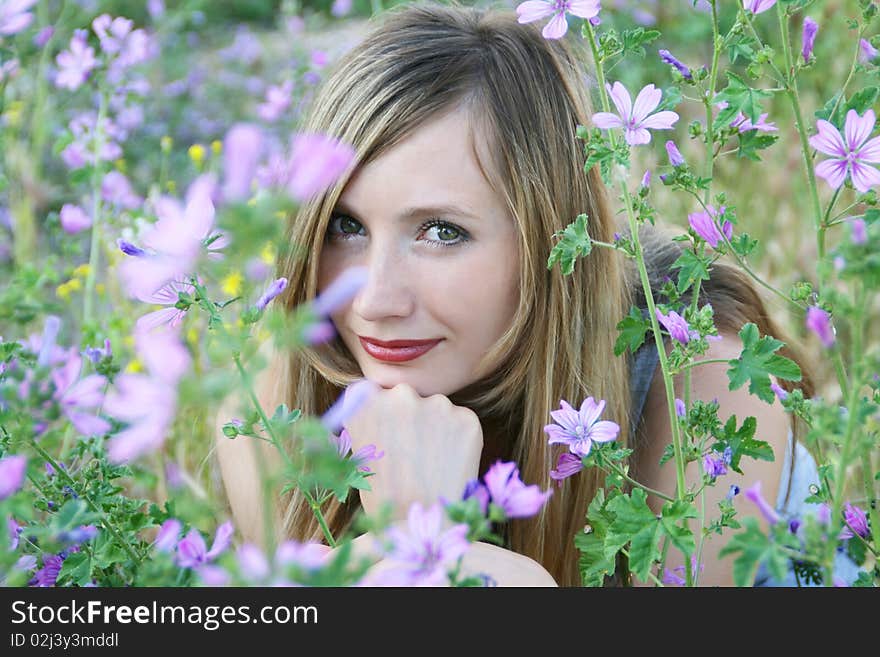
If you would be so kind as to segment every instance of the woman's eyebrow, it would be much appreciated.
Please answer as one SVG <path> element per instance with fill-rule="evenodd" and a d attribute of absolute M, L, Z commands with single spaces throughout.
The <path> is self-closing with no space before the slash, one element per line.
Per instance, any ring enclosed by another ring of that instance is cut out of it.
<path fill-rule="evenodd" d="M 396 216 L 399 222 L 405 222 L 428 218 L 436 216 L 453 215 L 465 218 L 476 219 L 480 219 L 477 215 L 455 204 L 444 203 L 442 204 L 434 204 L 422 206 L 415 206 L 406 208 Z M 351 214 L 354 219 L 359 217 L 359 213 L 339 199 L 336 204 L 334 211 Z"/>

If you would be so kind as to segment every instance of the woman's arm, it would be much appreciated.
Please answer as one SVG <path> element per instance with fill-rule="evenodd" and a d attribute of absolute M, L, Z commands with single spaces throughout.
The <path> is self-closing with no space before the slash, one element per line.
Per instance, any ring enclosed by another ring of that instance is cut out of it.
<path fill-rule="evenodd" d="M 698 511 L 704 509 L 706 524 L 719 515 L 718 503 L 728 495 L 731 484 L 736 484 L 742 492 L 758 481 L 762 481 L 762 493 L 771 505 L 775 505 L 790 426 L 790 419 L 778 401 L 768 404 L 749 393 L 746 387 L 733 391 L 728 390 L 727 363 L 713 363 L 692 368 L 691 399 L 710 401 L 717 399 L 719 406 L 718 416 L 723 423 L 730 415 L 736 415 L 738 426 L 747 416 L 754 416 L 757 422 L 756 439 L 765 441 L 771 445 L 775 459 L 771 462 L 743 457 L 740 466 L 744 474 L 740 475 L 730 470 L 716 479 L 714 487 L 707 487 L 695 501 Z M 676 486 L 675 460 L 668 460 L 661 468 L 658 464 L 666 446 L 673 441 L 661 371 L 659 366 L 647 398 L 643 418 L 646 442 L 635 463 L 637 480 L 649 487 L 674 497 Z M 730 539 L 732 530 L 727 529 L 723 535 L 711 534 L 704 539 L 701 561 L 703 568 L 697 575 L 700 586 L 733 586 L 733 556 L 719 558 L 718 552 Z M 732 359 L 740 356 L 742 344 L 738 334 L 725 333 L 722 340 L 712 344 L 702 359 Z M 755 506 L 739 494 L 732 499 L 738 518 L 754 516 L 766 530 L 766 521 Z M 686 482 L 690 488 L 702 479 L 702 459 L 688 464 L 686 471 Z M 683 564 L 682 553 L 670 548 L 665 568 L 670 570 Z M 649 495 L 647 501 L 654 512 L 659 514 L 663 501 Z M 675 382 L 676 396 L 683 399 L 684 377 L 680 375 Z"/>

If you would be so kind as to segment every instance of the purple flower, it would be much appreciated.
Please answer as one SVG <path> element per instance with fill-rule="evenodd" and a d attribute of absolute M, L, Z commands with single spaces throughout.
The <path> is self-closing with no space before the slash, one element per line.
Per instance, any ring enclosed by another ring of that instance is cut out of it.
<path fill-rule="evenodd" d="M 716 477 L 727 474 L 726 464 L 723 458 L 713 454 L 705 454 L 703 461 L 703 467 L 704 471 L 713 481 Z"/>
<path fill-rule="evenodd" d="M 188 311 L 174 306 L 179 302 L 179 292 L 190 296 L 194 294 L 195 288 L 192 284 L 182 281 L 172 281 L 151 294 L 142 296 L 139 300 L 149 303 L 167 306 L 165 308 L 147 313 L 139 318 L 136 323 L 136 331 L 141 332 L 146 332 L 163 325 L 166 325 L 171 328 L 176 328 L 180 325 Z"/>
<path fill-rule="evenodd" d="M 134 209 L 140 206 L 144 200 L 136 194 L 125 175 L 118 171 L 110 171 L 105 176 L 101 184 L 101 193 L 103 200 L 123 209 Z"/>
<path fill-rule="evenodd" d="M 76 30 L 70 42 L 69 49 L 62 52 L 57 55 L 58 72 L 55 79 L 56 86 L 66 88 L 73 91 L 79 88 L 85 81 L 90 73 L 97 65 L 94 50 L 87 43 L 87 34 L 85 30 Z"/>
<path fill-rule="evenodd" d="M 100 408 L 104 400 L 104 391 L 107 381 L 102 375 L 92 374 L 78 381 L 82 366 L 82 357 L 74 352 L 63 366 L 52 371 L 51 377 L 55 387 L 54 396 L 64 413 L 81 435 L 103 435 L 112 428 L 108 421 L 97 416 L 94 409 Z"/>
<path fill-rule="evenodd" d="M 367 267 L 360 266 L 347 268 L 322 292 L 311 302 L 312 313 L 320 317 L 328 317 L 351 301 L 366 284 L 368 279 L 369 271 Z"/>
<path fill-rule="evenodd" d="M 323 320 L 310 325 L 303 330 L 303 339 L 310 345 L 316 345 L 325 343 L 331 340 L 336 334 L 336 330 L 334 325 L 331 321 Z"/>
<path fill-rule="evenodd" d="M 839 189 L 849 174 L 856 189 L 861 192 L 867 192 L 873 186 L 880 184 L 880 171 L 868 164 L 880 162 L 880 136 L 870 139 L 876 120 L 875 111 L 868 109 L 861 118 L 855 110 L 851 108 L 846 115 L 844 133 L 842 134 L 829 122 L 821 119 L 817 121 L 818 134 L 813 136 L 809 140 L 810 145 L 817 150 L 833 157 L 818 164 L 815 169 L 815 173 L 823 178 L 835 189 Z"/>
<path fill-rule="evenodd" d="M 173 518 L 169 518 L 162 523 L 154 541 L 154 546 L 157 551 L 162 552 L 170 552 L 174 550 L 177 545 L 178 540 L 182 527 L 182 523 L 178 520 Z"/>
<path fill-rule="evenodd" d="M 872 44 L 867 39 L 861 38 L 859 44 L 860 49 L 859 52 L 859 59 L 861 63 L 868 63 L 872 61 L 880 54 L 880 50 L 872 46 Z"/>
<path fill-rule="evenodd" d="M 336 402 L 321 416 L 321 422 L 332 435 L 338 433 L 346 420 L 354 415 L 357 411 L 379 387 L 377 384 L 367 379 L 361 379 L 350 384 Z"/>
<path fill-rule="evenodd" d="M 668 156 L 671 164 L 675 167 L 687 164 L 673 140 L 668 140 L 665 145 Z"/>
<path fill-rule="evenodd" d="M 115 463 L 130 462 L 145 453 L 159 448 L 164 441 L 176 411 L 176 390 L 160 379 L 142 374 L 123 374 L 115 379 L 115 388 L 110 390 L 105 399 L 104 410 L 107 414 L 129 423 L 128 427 L 115 435 L 108 443 L 108 454 L 111 461 Z"/>
<path fill-rule="evenodd" d="M 516 8 L 519 23 L 524 24 L 547 18 L 552 17 L 542 30 L 542 35 L 547 39 L 559 39 L 566 34 L 568 28 L 566 13 L 587 19 L 596 17 L 601 9 L 599 0 L 529 0 L 520 4 Z"/>
<path fill-rule="evenodd" d="M 751 130 L 755 130 L 759 132 L 774 132 L 779 130 L 775 124 L 766 122 L 769 113 L 764 113 L 760 114 L 757 122 L 753 123 L 741 110 L 729 125 L 737 129 L 740 134 Z M 725 100 L 717 104 L 719 108 L 724 109 L 728 105 Z"/>
<path fill-rule="evenodd" d="M 617 423 L 598 419 L 605 408 L 606 400 L 601 400 L 597 403 L 593 397 L 588 397 L 582 403 L 580 410 L 576 410 L 565 400 L 560 401 L 561 408 L 550 413 L 556 423 L 544 426 L 544 431 L 549 437 L 548 444 L 562 443 L 567 444 L 571 453 L 580 456 L 588 455 L 592 447 L 593 442 L 603 443 L 615 440 L 619 434 L 620 428 Z"/>
<path fill-rule="evenodd" d="M 563 452 L 558 456 L 556 468 L 550 471 L 550 477 L 558 482 L 558 486 L 562 486 L 562 480 L 575 475 L 583 469 L 583 464 L 581 458 L 569 452 Z"/>
<path fill-rule="evenodd" d="M 64 204 L 61 209 L 60 214 L 60 221 L 62 229 L 69 234 L 75 234 L 92 226 L 92 219 L 82 207 L 72 204 Z"/>
<path fill-rule="evenodd" d="M 29 11 L 37 0 L 4 0 L 0 5 L 0 35 L 9 36 L 20 32 L 28 27 L 31 23 L 33 19 L 33 15 Z"/>
<path fill-rule="evenodd" d="M 240 572 L 243 577 L 251 583 L 262 581 L 268 578 L 271 572 L 270 564 L 260 548 L 250 543 L 245 543 L 237 550 L 236 555 Z"/>
<path fill-rule="evenodd" d="M 848 502 L 845 504 L 844 517 L 846 524 L 839 535 L 839 539 L 843 540 L 850 539 L 856 535 L 861 537 L 867 539 L 869 535 L 868 521 L 866 512 L 859 507 L 851 504 Z"/>
<path fill-rule="evenodd" d="M 193 527 L 184 538 L 180 540 L 177 546 L 177 562 L 180 567 L 191 568 L 199 568 L 214 559 L 227 549 L 231 541 L 231 537 L 234 530 L 232 523 L 228 521 L 219 526 L 216 531 L 212 547 L 208 551 L 204 539 L 199 531 Z"/>
<path fill-rule="evenodd" d="M 625 141 L 630 145 L 648 144 L 651 140 L 649 129 L 671 129 L 674 123 L 678 121 L 679 115 L 672 111 L 662 111 L 652 114 L 659 104 L 663 93 L 652 84 L 646 86 L 638 93 L 634 105 L 628 90 L 619 82 L 615 82 L 613 86 L 605 84 L 618 113 L 600 112 L 593 115 L 592 120 L 595 125 L 602 129 L 621 128 L 625 129 Z"/>
<path fill-rule="evenodd" d="M 685 569 L 684 565 L 675 567 L 671 570 L 664 568 L 664 575 L 662 581 L 663 585 L 680 586 L 685 586 L 686 582 L 685 575 Z M 696 555 L 691 555 L 691 569 L 692 573 L 697 570 Z M 704 571 L 704 564 L 700 564 L 699 571 L 700 572 Z"/>
<path fill-rule="evenodd" d="M 283 277 L 274 281 L 260 297 L 254 306 L 259 310 L 264 310 L 269 303 L 280 294 L 286 288 L 288 280 Z"/>
<path fill-rule="evenodd" d="M 807 311 L 805 320 L 805 324 L 807 328 L 817 335 L 825 348 L 829 348 L 833 346 L 835 342 L 835 334 L 830 319 L 830 315 L 824 310 L 816 306 L 811 306 Z"/>
<path fill-rule="evenodd" d="M 140 257 L 149 255 L 146 251 L 140 248 L 135 245 L 120 238 L 117 241 L 117 245 L 120 250 L 127 255 L 131 256 Z"/>
<path fill-rule="evenodd" d="M 156 21 L 165 15 L 165 7 L 164 0 L 147 0 L 147 10 L 152 20 Z"/>
<path fill-rule="evenodd" d="M 745 9 L 756 15 L 760 14 L 772 8 L 776 4 L 776 0 L 745 0 L 744 5 Z"/>
<path fill-rule="evenodd" d="M 341 17 L 346 15 L 352 10 L 353 0 L 334 0 L 334 1 L 331 7 L 331 14 L 335 17 Z"/>
<path fill-rule="evenodd" d="M 292 140 L 289 175 L 286 186 L 293 198 L 299 201 L 305 201 L 329 188 L 354 161 L 355 153 L 352 147 L 333 138 L 318 134 L 298 134 Z"/>
<path fill-rule="evenodd" d="M 674 402 L 677 417 L 682 418 L 686 416 L 687 412 L 686 406 L 683 400 L 676 398 Z"/>
<path fill-rule="evenodd" d="M 88 347 L 84 350 L 83 354 L 95 364 L 99 363 L 103 358 L 112 356 L 112 350 L 110 338 L 106 338 L 104 342 L 104 348 Z"/>
<path fill-rule="evenodd" d="M 134 335 L 135 347 L 138 356 L 145 365 L 151 376 L 169 386 L 175 386 L 191 366 L 191 357 L 187 348 L 181 341 L 177 332 L 169 329 L 147 331 L 143 330 L 136 330 Z"/>
<path fill-rule="evenodd" d="M 779 516 L 777 513 L 763 497 L 761 491 L 761 481 L 757 480 L 753 486 L 743 492 L 745 497 L 757 506 L 759 510 L 766 520 L 772 525 L 779 521 Z"/>
<path fill-rule="evenodd" d="M 650 186 L 651 180 L 651 170 L 646 170 L 644 174 L 640 184 L 641 188 L 646 189 Z"/>
<path fill-rule="evenodd" d="M 72 530 L 59 533 L 58 537 L 58 541 L 64 544 L 74 544 L 78 545 L 88 541 L 98 535 L 98 529 L 93 525 L 82 525 L 77 528 Z"/>
<path fill-rule="evenodd" d="M 796 535 L 801 525 L 801 521 L 796 518 L 789 521 L 789 532 L 794 535 Z"/>
<path fill-rule="evenodd" d="M 732 238 L 733 231 L 733 227 L 729 220 L 725 220 L 720 230 L 717 223 L 718 219 L 724 215 L 725 209 L 723 205 L 717 212 L 713 205 L 706 205 L 707 211 L 703 211 L 692 213 L 688 215 L 689 224 L 696 234 L 705 241 L 714 249 L 717 249 L 719 242 L 723 241 L 722 237 L 726 237 L 728 241 Z"/>
<path fill-rule="evenodd" d="M 33 577 L 28 583 L 29 586 L 42 587 L 54 587 L 63 564 L 63 558 L 59 555 L 43 553 L 42 558 L 43 567 L 36 572 Z"/>
<path fill-rule="evenodd" d="M 40 339 L 38 349 L 33 350 L 37 353 L 37 367 L 44 367 L 53 365 L 60 356 L 59 349 L 63 355 L 63 350 L 60 350 L 56 343 L 61 326 L 61 320 L 56 316 L 50 315 L 45 318 L 43 331 Z"/>
<path fill-rule="evenodd" d="M 693 78 L 692 74 L 689 68 L 671 54 L 669 50 L 661 49 L 658 52 L 663 62 L 670 65 L 674 66 L 685 79 L 692 80 Z"/>
<path fill-rule="evenodd" d="M 455 525 L 446 531 L 442 530 L 443 508 L 439 503 L 425 510 L 417 501 L 409 509 L 406 528 L 395 526 L 387 532 L 394 547 L 385 559 L 389 568 L 375 579 L 374 584 L 393 586 L 445 586 L 448 582 L 448 573 L 467 550 L 469 545 L 467 538 L 468 527 L 463 524 Z"/>
<path fill-rule="evenodd" d="M 224 173 L 223 198 L 230 201 L 239 201 L 248 197 L 251 192 L 251 187 L 263 149 L 264 138 L 261 130 L 252 124 L 240 123 L 233 126 L 226 134 L 223 145 L 223 165 Z"/>
<path fill-rule="evenodd" d="M 347 429 L 343 428 L 338 436 L 331 434 L 330 439 L 331 443 L 335 445 L 338 453 L 341 458 L 347 458 L 351 454 L 351 461 L 356 463 L 358 470 L 367 473 L 371 472 L 371 468 L 365 464 L 370 461 L 378 460 L 384 456 L 384 451 L 377 450 L 376 446 L 372 444 L 363 447 L 352 455 L 352 441 Z"/>
<path fill-rule="evenodd" d="M 25 477 L 27 461 L 25 457 L 20 455 L 10 455 L 0 459 L 0 500 L 6 499 L 16 492 L 22 487 Z"/>
<path fill-rule="evenodd" d="M 537 485 L 526 486 L 519 478 L 519 471 L 514 462 L 505 462 L 497 461 L 485 474 L 483 480 L 491 498 L 491 502 L 503 510 L 507 518 L 521 518 L 530 517 L 538 513 L 552 493 L 552 489 L 542 493 Z"/>
<path fill-rule="evenodd" d="M 867 234 L 867 227 L 865 221 L 860 217 L 855 217 L 851 223 L 851 238 L 854 245 L 862 245 L 866 244 L 868 239 Z"/>
<path fill-rule="evenodd" d="M 10 539 L 9 550 L 12 551 L 16 550 L 19 544 L 20 536 L 24 529 L 24 525 L 19 525 L 15 519 L 11 516 L 8 516 L 7 521 L 7 527 Z"/>
<path fill-rule="evenodd" d="M 467 500 L 471 498 L 475 498 L 483 515 L 487 513 L 490 497 L 489 492 L 483 484 L 477 479 L 473 479 L 467 483 L 464 491 L 462 495 L 462 500 Z"/>
<path fill-rule="evenodd" d="M 776 383 L 771 383 L 770 387 L 773 392 L 780 401 L 784 401 L 787 399 L 788 395 L 787 391 L 786 391 Z"/>
<path fill-rule="evenodd" d="M 665 315 L 661 312 L 659 308 L 655 308 L 656 318 L 669 333 L 671 337 L 682 344 L 686 344 L 689 342 L 691 335 L 690 327 L 686 320 L 674 311 L 670 311 Z"/>
<path fill-rule="evenodd" d="M 268 122 L 272 122 L 277 121 L 290 106 L 292 100 L 293 82 L 286 79 L 281 85 L 272 85 L 267 88 L 264 102 L 257 106 L 257 112 L 260 118 Z"/>
<path fill-rule="evenodd" d="M 804 20 L 802 38 L 802 56 L 805 63 L 809 62 L 814 46 L 815 39 L 818 29 L 818 25 L 811 17 L 807 16 Z"/>
<path fill-rule="evenodd" d="M 55 32 L 55 28 L 50 25 L 42 28 L 34 37 L 32 41 L 37 48 L 43 48 L 53 36 Z"/>

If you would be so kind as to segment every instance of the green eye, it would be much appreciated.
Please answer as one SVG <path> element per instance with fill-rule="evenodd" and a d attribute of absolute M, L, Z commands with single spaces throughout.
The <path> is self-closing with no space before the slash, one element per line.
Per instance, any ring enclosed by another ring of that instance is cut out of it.
<path fill-rule="evenodd" d="M 359 223 L 355 220 L 349 217 L 342 216 L 339 221 L 341 232 L 348 234 L 355 234 L 360 231 L 360 227 Z"/>

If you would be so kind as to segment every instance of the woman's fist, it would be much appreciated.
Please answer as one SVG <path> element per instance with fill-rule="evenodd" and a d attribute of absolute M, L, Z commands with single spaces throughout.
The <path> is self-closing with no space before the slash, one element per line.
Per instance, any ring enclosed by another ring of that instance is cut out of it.
<path fill-rule="evenodd" d="M 467 408 L 454 405 L 447 397 L 439 394 L 423 398 L 408 384 L 399 384 L 390 389 L 376 388 L 344 425 L 351 436 L 353 453 L 371 443 L 384 452 L 384 457 L 369 466 L 376 473 L 367 480 L 372 491 L 360 491 L 362 507 L 368 516 L 375 515 L 385 502 L 393 505 L 393 520 L 404 519 L 411 504 L 418 501 L 427 508 L 442 498 L 452 501 L 460 498 L 469 480 L 476 479 L 483 446 L 482 429 L 477 415 Z"/>

